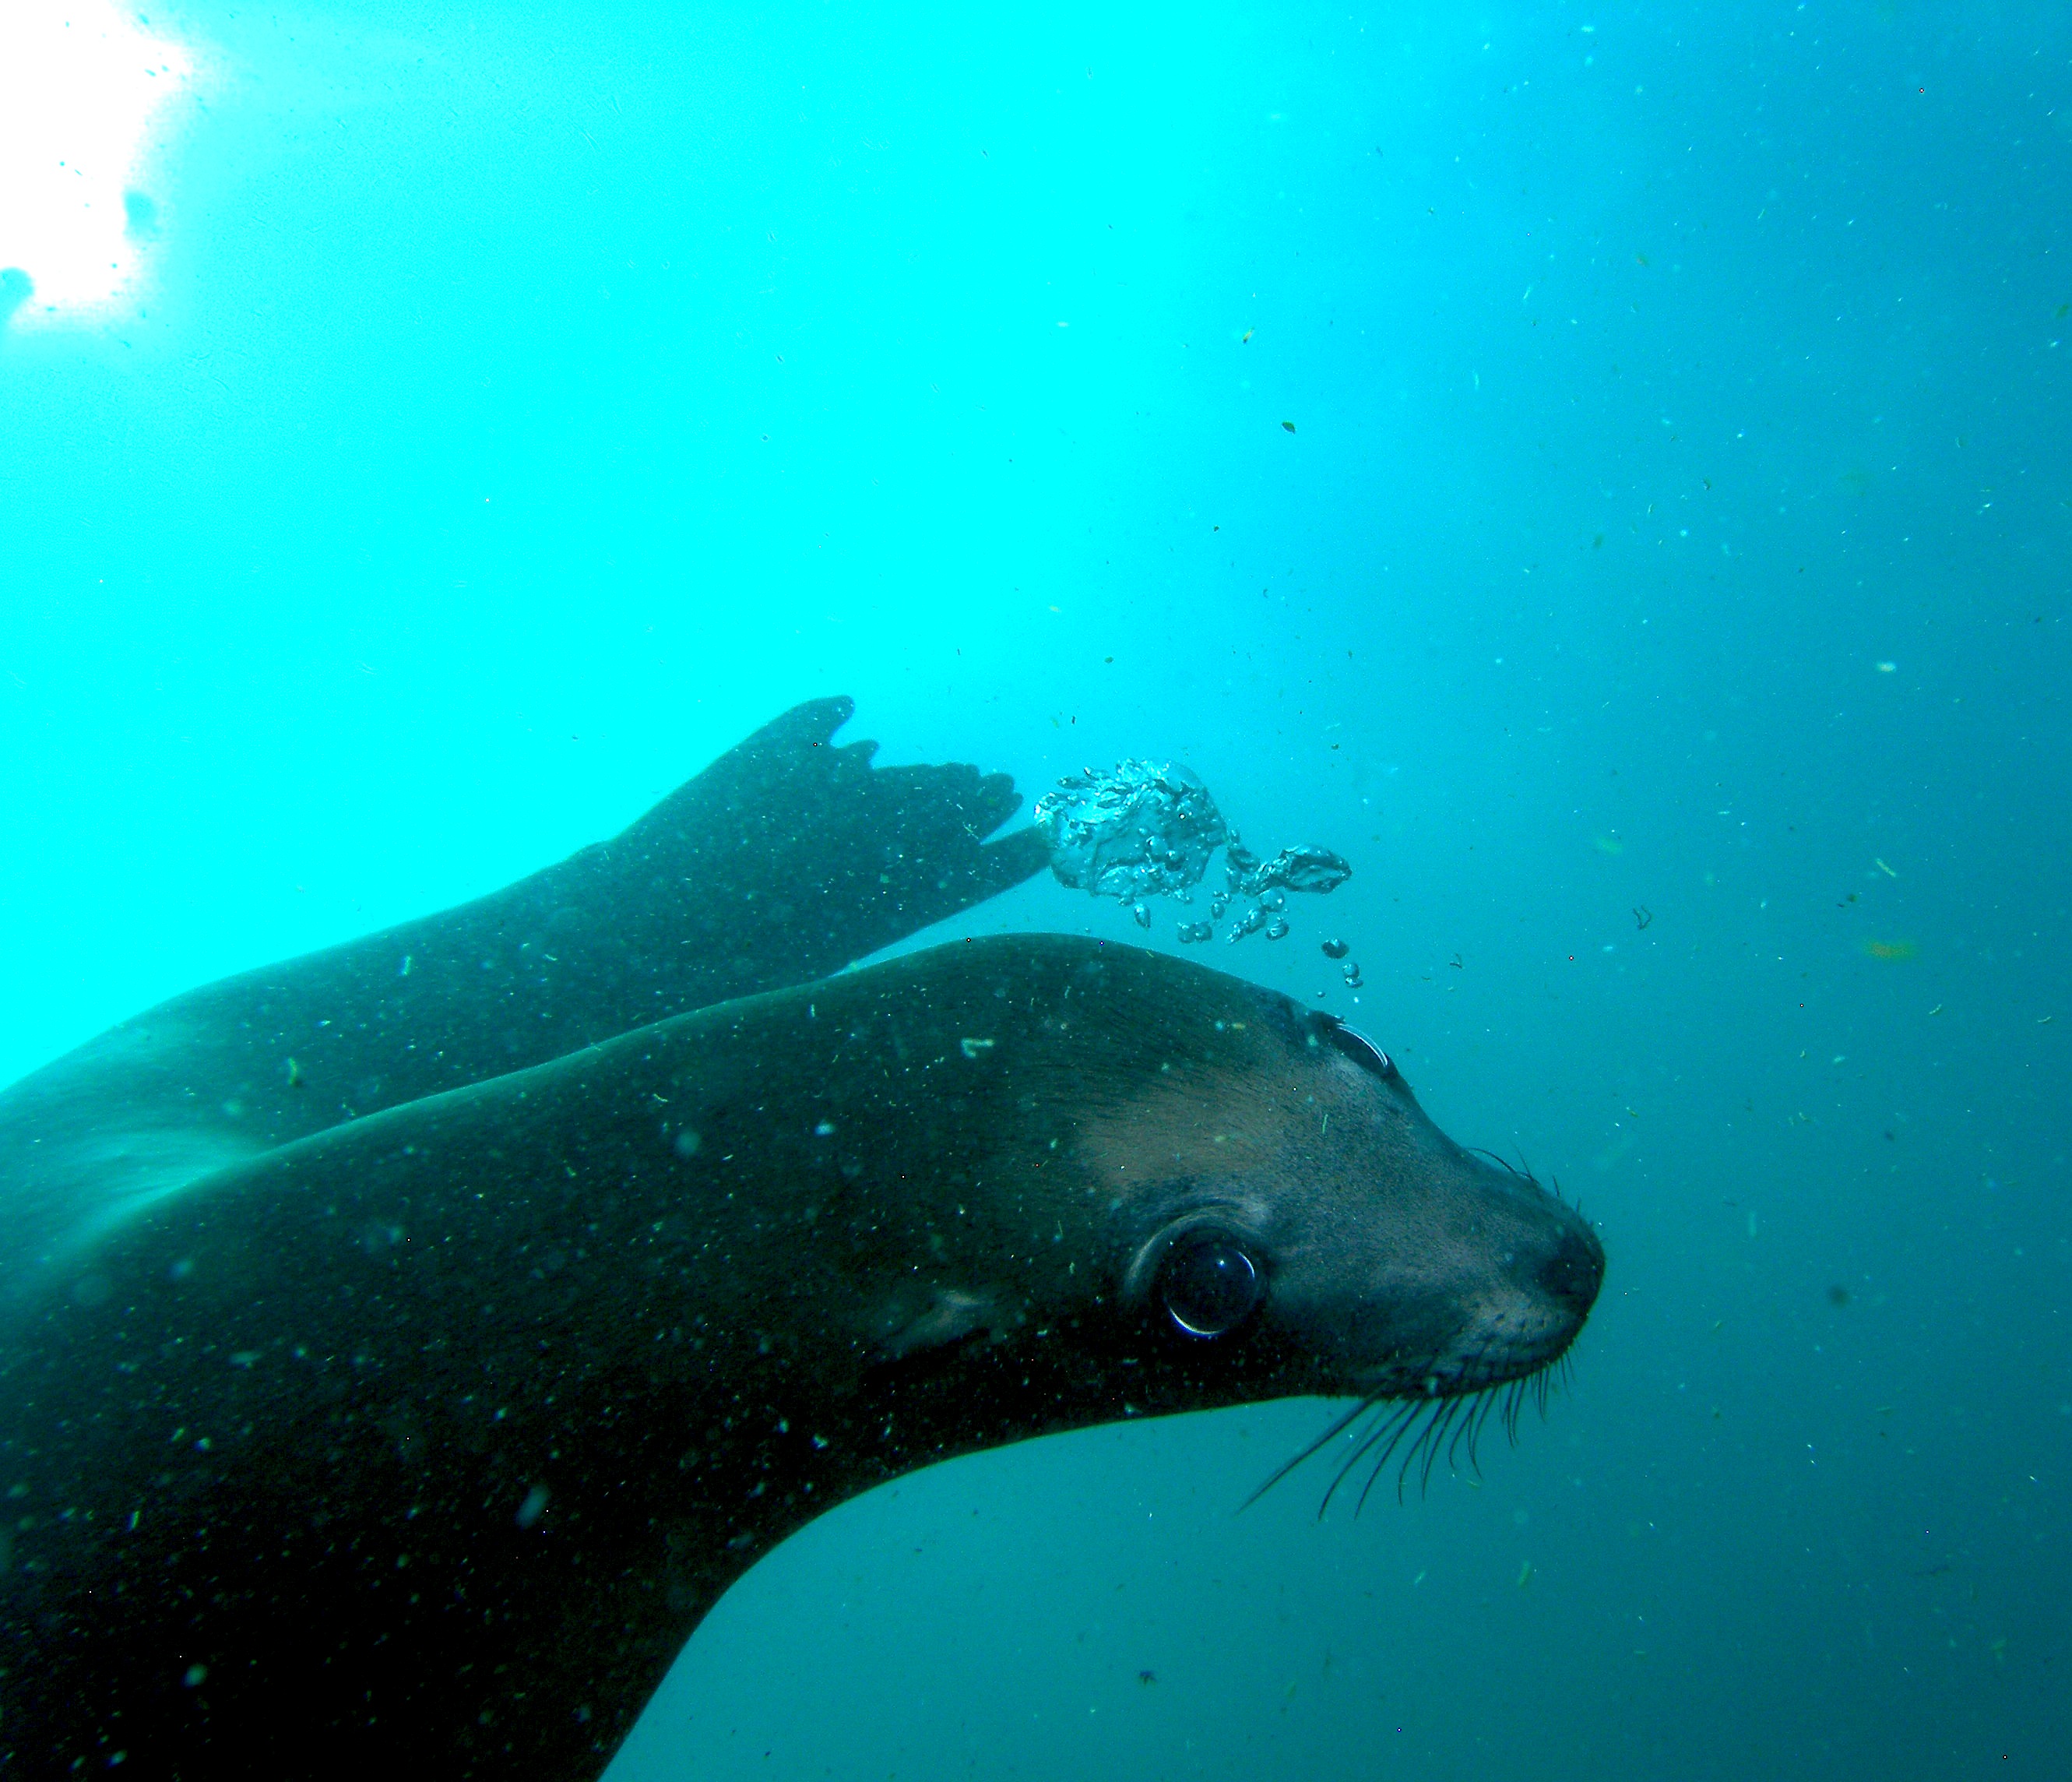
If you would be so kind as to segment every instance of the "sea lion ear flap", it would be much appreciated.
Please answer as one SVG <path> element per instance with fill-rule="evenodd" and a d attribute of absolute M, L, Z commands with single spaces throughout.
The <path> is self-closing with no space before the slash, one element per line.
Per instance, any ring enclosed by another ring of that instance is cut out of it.
<path fill-rule="evenodd" d="M 976 1337 L 993 1335 L 997 1321 L 997 1307 L 991 1298 L 950 1289 L 937 1289 L 931 1307 L 894 1330 L 873 1350 L 868 1364 L 874 1368 L 887 1366 L 927 1352 L 953 1349 Z"/>
<path fill-rule="evenodd" d="M 1334 1018 L 1326 1018 L 1330 1023 L 1324 1035 L 1326 1042 L 1346 1056 L 1363 1070 L 1385 1080 L 1400 1080 L 1400 1073 L 1385 1051 L 1363 1034 Z"/>

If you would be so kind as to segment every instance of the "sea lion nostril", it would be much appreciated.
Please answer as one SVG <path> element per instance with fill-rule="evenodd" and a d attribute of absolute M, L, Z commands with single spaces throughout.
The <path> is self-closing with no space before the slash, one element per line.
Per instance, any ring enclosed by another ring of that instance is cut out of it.
<path fill-rule="evenodd" d="M 1601 1283 L 1604 1260 L 1601 1246 L 1586 1229 L 1564 1233 L 1556 1251 L 1539 1270 L 1539 1284 L 1546 1293 L 1573 1311 L 1579 1319 L 1589 1311 Z"/>

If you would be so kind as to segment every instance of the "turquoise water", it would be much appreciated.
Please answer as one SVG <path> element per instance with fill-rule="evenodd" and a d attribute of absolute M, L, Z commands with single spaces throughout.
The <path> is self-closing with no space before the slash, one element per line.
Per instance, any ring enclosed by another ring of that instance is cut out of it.
<path fill-rule="evenodd" d="M 972 759 L 1038 793 L 1061 774 L 1137 755 L 1186 761 L 1254 842 L 1335 847 L 1357 875 L 1280 944 L 1216 945 L 1214 961 L 1353 1018 L 1386 1043 L 1443 1127 L 1553 1172 L 1600 1224 L 1612 1262 L 1567 1393 L 1472 1474 L 1318 1523 L 1318 1474 L 1238 1506 L 1326 1415 L 1300 1402 L 1036 1442 L 927 1472 L 822 1519 L 750 1574 L 700 1629 L 614 1776 L 1430 1778 L 2058 1777 L 2072 1735 L 2067 899 L 2072 19 L 2049 6 L 1776 5 L 1701 8 L 934 9 L 195 5 L 152 19 L 208 67 L 139 176 L 134 294 L 88 326 L 47 325 L 28 296 L 0 340 L 0 891 L 9 948 L 0 1080 L 180 989 L 480 894 L 614 830 L 751 728 L 804 697 L 846 691 L 888 760 Z M 1140 936 L 1125 911 L 1038 880 L 956 924 Z M 1354 943 L 1358 1003 L 1314 944 L 1328 930 Z"/>

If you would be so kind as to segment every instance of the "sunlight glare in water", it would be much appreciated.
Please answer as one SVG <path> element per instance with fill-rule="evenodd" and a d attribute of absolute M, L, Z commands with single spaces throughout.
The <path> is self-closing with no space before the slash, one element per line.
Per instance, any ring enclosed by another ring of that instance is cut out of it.
<path fill-rule="evenodd" d="M 187 84 L 194 68 L 187 51 L 151 35 L 146 23 L 125 16 L 108 0 L 9 0 L 0 10 L 0 279 L 20 321 L 59 322 L 103 307 L 121 294 L 137 275 L 140 241 L 148 235 L 155 212 L 147 195 L 131 193 L 154 116 Z"/>

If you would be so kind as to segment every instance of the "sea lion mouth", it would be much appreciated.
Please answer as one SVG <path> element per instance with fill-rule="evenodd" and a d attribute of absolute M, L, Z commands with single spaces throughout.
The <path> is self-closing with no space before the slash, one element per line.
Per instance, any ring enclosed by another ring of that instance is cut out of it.
<path fill-rule="evenodd" d="M 1578 1331 L 1568 1329 L 1535 1340 L 1518 1340 L 1503 1331 L 1473 1348 L 1406 1360 L 1395 1360 L 1365 1371 L 1355 1385 L 1361 1396 L 1371 1400 L 1424 1400 L 1467 1397 L 1528 1382 L 1562 1362 Z"/>
<path fill-rule="evenodd" d="M 1493 1420 L 1515 1445 L 1522 1412 L 1529 1401 L 1544 1418 L 1552 1393 L 1568 1382 L 1570 1351 L 1601 1287 L 1605 1261 L 1601 1241 L 1578 1213 L 1571 1214 L 1558 1245 L 1537 1270 L 1533 1301 L 1489 1311 L 1440 1350 L 1392 1356 L 1350 1374 L 1357 1401 L 1257 1488 L 1249 1504 L 1314 1456 L 1329 1450 L 1334 1468 L 1318 1507 L 1320 1518 L 1348 1480 L 1363 1472 L 1355 1500 L 1355 1515 L 1393 1464 L 1400 1501 L 1414 1471 L 1423 1492 L 1443 1456 L 1449 1471 L 1463 1462 L 1478 1475 L 1478 1442 Z"/>
<path fill-rule="evenodd" d="M 1468 1311 L 1457 1337 L 1409 1364 L 1397 1358 L 1356 1374 L 1356 1384 L 1367 1395 L 1377 1397 L 1453 1397 L 1483 1393 L 1539 1376 L 1563 1360 L 1583 1328 L 1601 1285 L 1605 1258 L 1600 1240 L 1578 1213 L 1549 1196 L 1561 1220 L 1549 1252 L 1519 1278 L 1505 1278 Z M 1540 1192 L 1539 1184 L 1528 1175 L 1523 1179 Z"/>

